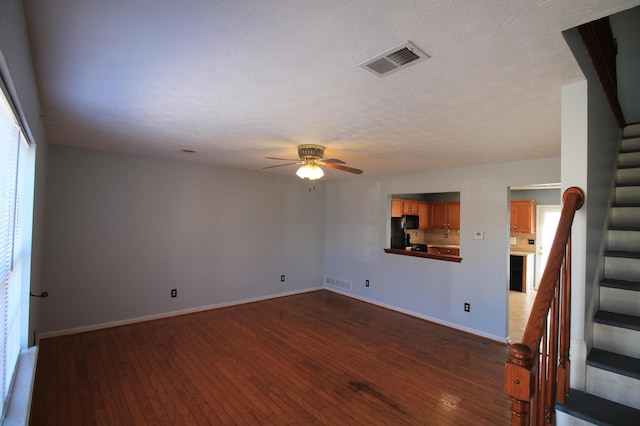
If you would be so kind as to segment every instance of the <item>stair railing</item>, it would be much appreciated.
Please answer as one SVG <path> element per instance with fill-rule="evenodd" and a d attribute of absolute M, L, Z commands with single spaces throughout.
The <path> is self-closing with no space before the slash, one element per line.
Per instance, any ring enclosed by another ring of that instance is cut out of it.
<path fill-rule="evenodd" d="M 512 398 L 511 411 L 511 425 L 531 425 L 555 424 L 555 401 L 562 403 L 569 390 L 569 380 L 570 364 L 569 356 L 570 336 L 571 274 L 571 229 L 575 213 L 584 203 L 584 192 L 576 187 L 570 187 L 563 194 L 563 206 L 558 226 L 532 309 L 523 335 L 522 342 L 511 345 L 505 368 L 505 391 Z"/>

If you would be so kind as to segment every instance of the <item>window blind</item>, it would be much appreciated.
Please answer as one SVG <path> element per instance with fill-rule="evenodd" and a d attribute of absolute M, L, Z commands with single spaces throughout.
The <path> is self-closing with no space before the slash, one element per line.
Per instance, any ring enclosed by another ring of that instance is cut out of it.
<path fill-rule="evenodd" d="M 30 244 L 24 244 L 24 222 L 22 212 L 25 167 L 20 164 L 21 153 L 29 149 L 12 109 L 3 92 L 0 101 L 0 317 L 2 332 L 2 347 L 0 353 L 1 372 L 2 410 L 3 416 L 20 350 L 21 322 L 21 302 L 20 298 L 23 286 L 24 247 L 30 247 Z"/>

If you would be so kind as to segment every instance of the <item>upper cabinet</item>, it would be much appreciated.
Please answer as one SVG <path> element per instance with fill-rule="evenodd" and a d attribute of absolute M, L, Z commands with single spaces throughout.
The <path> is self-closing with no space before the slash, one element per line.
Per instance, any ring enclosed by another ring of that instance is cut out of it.
<path fill-rule="evenodd" d="M 460 202 L 455 202 L 447 203 L 441 202 L 436 203 L 430 203 L 431 208 L 429 222 L 432 228 L 460 230 Z"/>
<path fill-rule="evenodd" d="M 401 217 L 404 215 L 412 215 L 419 216 L 419 229 L 425 229 L 429 228 L 429 203 L 411 200 L 391 199 L 391 217 Z"/>
<path fill-rule="evenodd" d="M 425 202 L 419 202 L 418 205 L 419 227 L 419 229 L 425 229 L 429 228 L 430 223 L 429 222 L 429 204 Z"/>
<path fill-rule="evenodd" d="M 403 214 L 406 215 L 418 215 L 418 207 L 419 203 L 418 201 L 404 200 L 403 201 Z"/>
<path fill-rule="evenodd" d="M 514 233 L 535 233 L 535 200 L 516 200 L 510 202 L 510 231 Z"/>
<path fill-rule="evenodd" d="M 403 213 L 403 200 L 397 199 L 392 199 L 391 202 L 391 217 L 402 217 Z"/>

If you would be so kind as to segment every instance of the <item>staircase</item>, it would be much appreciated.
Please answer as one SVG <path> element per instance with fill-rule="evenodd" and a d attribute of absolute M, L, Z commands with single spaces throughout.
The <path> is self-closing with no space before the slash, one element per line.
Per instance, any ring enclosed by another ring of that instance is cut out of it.
<path fill-rule="evenodd" d="M 608 247 L 604 261 L 604 277 L 600 283 L 600 308 L 593 320 L 593 348 L 587 357 L 586 386 L 585 393 L 572 389 L 566 403 L 558 406 L 558 423 L 577 425 L 586 424 L 609 425 L 640 425 L 640 124 L 625 128 L 619 156 L 614 201 L 611 212 L 611 225 L 608 232 Z M 568 422 L 560 411 L 573 416 Z"/>

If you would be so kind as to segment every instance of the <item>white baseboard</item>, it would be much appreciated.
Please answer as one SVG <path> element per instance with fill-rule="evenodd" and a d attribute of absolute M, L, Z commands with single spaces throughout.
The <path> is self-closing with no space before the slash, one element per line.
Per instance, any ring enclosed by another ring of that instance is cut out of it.
<path fill-rule="evenodd" d="M 80 333 L 90 331 L 148 321 L 166 318 L 204 311 L 255 302 L 293 295 L 306 293 L 323 289 L 323 286 L 269 295 L 217 304 L 157 314 L 98 324 L 73 328 L 41 333 L 37 336 L 36 345 L 42 339 Z"/>
<path fill-rule="evenodd" d="M 479 330 L 473 329 L 432 317 L 384 303 L 356 295 L 352 293 L 340 290 L 329 286 L 325 286 L 324 289 L 330 291 L 349 297 L 368 303 L 425 320 L 475 335 L 499 342 L 507 344 L 508 342 L 506 338 L 486 333 Z"/>

